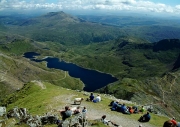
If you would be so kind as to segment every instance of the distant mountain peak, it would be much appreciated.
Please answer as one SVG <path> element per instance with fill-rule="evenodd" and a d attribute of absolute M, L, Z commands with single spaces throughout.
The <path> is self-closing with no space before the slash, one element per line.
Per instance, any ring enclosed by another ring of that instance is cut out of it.
<path fill-rule="evenodd" d="M 62 11 L 58 12 L 50 12 L 44 15 L 45 16 L 54 16 L 61 15 L 62 17 L 62 15 L 66 16 L 67 14 Z"/>
<path fill-rule="evenodd" d="M 64 21 L 68 23 L 69 22 L 80 22 L 79 18 L 71 16 L 71 15 L 64 13 L 66 12 L 61 11 L 59 12 L 50 12 L 40 17 L 43 18 L 47 18 L 51 20 L 55 20 Z"/>
<path fill-rule="evenodd" d="M 33 25 L 37 24 L 36 25 L 40 24 L 42 25 L 44 24 L 46 26 L 52 26 L 52 24 L 54 25 L 63 24 L 67 24 L 65 25 L 73 23 L 86 22 L 83 20 L 78 18 L 65 13 L 66 12 L 60 11 L 58 12 L 50 12 L 46 14 L 39 17 L 33 18 L 25 21 L 20 25 L 23 26 L 28 26 Z"/>

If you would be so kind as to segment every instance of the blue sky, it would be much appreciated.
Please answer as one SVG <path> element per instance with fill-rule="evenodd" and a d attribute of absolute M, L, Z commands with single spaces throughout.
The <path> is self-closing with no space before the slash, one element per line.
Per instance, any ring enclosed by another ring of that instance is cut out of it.
<path fill-rule="evenodd" d="M 153 2 L 156 3 L 162 3 L 173 6 L 180 4 L 180 0 L 148 0 Z"/>
<path fill-rule="evenodd" d="M 115 11 L 122 11 L 150 13 L 150 12 L 155 14 L 166 15 L 173 15 L 179 16 L 180 14 L 180 0 L 0 0 L 0 13 L 4 11 L 10 10 L 23 12 L 30 11 L 57 11 L 62 11 L 66 10 L 75 11 L 80 11 L 84 12 L 93 10 L 94 11 L 104 11 L 108 12 Z"/>

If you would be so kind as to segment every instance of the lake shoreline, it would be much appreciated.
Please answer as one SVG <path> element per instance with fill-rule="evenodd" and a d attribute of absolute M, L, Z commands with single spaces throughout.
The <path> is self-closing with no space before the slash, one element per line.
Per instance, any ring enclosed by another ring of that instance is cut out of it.
<path fill-rule="evenodd" d="M 37 59 L 37 55 L 38 57 L 40 54 L 33 52 L 26 52 L 28 53 L 24 53 L 24 57 L 36 62 L 40 62 L 45 61 L 47 62 L 46 65 L 47 68 L 53 68 L 61 70 L 66 71 L 68 72 L 69 76 L 76 78 L 78 78 L 83 82 L 84 86 L 83 90 L 85 91 L 92 92 L 103 87 L 109 85 L 107 84 L 113 83 L 119 80 L 114 76 L 113 75 L 108 73 L 104 73 L 100 71 L 87 68 L 82 67 L 73 63 L 64 61 L 65 60 L 61 60 L 61 58 L 54 57 L 50 56 L 46 56 L 41 59 Z"/>

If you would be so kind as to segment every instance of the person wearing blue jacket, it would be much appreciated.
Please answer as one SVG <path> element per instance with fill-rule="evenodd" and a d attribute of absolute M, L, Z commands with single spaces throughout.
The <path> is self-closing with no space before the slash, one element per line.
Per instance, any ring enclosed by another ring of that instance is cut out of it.
<path fill-rule="evenodd" d="M 150 113 L 148 111 L 147 113 L 140 117 L 138 121 L 141 122 L 149 122 L 151 118 Z"/>
<path fill-rule="evenodd" d="M 120 111 L 124 114 L 130 114 L 130 113 L 124 103 L 121 107 L 121 110 Z"/>

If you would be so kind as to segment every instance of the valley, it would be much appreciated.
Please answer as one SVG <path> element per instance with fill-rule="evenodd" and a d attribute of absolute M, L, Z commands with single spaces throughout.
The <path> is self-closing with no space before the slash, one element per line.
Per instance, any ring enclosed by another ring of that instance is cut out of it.
<path fill-rule="evenodd" d="M 180 120 L 179 102 L 180 98 L 179 92 L 180 74 L 179 66 L 180 67 L 180 39 L 179 35 L 180 27 L 175 21 L 172 25 L 167 21 L 162 24 L 162 19 L 156 22 L 151 19 L 148 23 L 148 18 L 143 20 L 143 19 L 134 18 L 135 22 L 131 22 L 128 19 L 117 18 L 117 22 L 109 21 L 108 17 L 105 21 L 103 16 L 98 18 L 81 16 L 76 17 L 65 13 L 66 12 L 51 12 L 41 16 L 25 19 L 13 19 L 1 17 L 0 36 L 0 85 L 1 89 L 0 94 L 0 104 L 12 107 L 17 104 L 23 106 L 27 106 L 21 101 L 22 97 L 17 94 L 19 90 L 23 92 L 24 99 L 31 94 L 22 89 L 27 84 L 36 83 L 43 88 L 42 81 L 52 85 L 52 87 L 62 87 L 68 89 L 83 91 L 84 85 L 79 77 L 74 78 L 67 70 L 59 70 L 47 67 L 47 61 L 35 62 L 22 57 L 25 52 L 35 52 L 42 55 L 36 56 L 37 59 L 41 59 L 49 56 L 57 58 L 68 63 L 72 63 L 84 68 L 94 70 L 112 75 L 119 80 L 96 89 L 91 92 L 103 94 L 109 94 L 117 98 L 136 102 L 137 105 L 152 105 L 157 114 L 158 113 L 168 117 L 175 117 Z M 12 93 L 20 97 L 17 101 L 11 98 Z M 32 112 L 38 113 L 41 111 L 33 111 L 39 107 L 38 106 L 31 110 Z M 128 20 L 130 22 L 123 24 Z M 176 24 L 176 27 L 172 26 Z"/>

